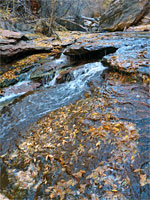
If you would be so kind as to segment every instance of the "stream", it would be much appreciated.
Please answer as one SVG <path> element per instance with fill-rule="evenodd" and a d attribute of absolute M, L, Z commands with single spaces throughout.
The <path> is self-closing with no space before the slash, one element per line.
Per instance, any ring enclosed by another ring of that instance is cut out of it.
<path fill-rule="evenodd" d="M 107 65 L 103 65 L 102 59 L 81 61 L 75 64 L 74 63 L 66 66 L 67 60 L 66 56 L 62 54 L 59 59 L 54 59 L 51 63 L 53 67 L 58 66 L 57 70 L 48 71 L 51 65 L 45 59 L 44 70 L 39 63 L 29 70 L 21 75 L 18 83 L 3 89 L 4 93 L 0 97 L 0 131 L 1 151 L 2 155 L 0 160 L 2 177 L 5 178 L 1 185 L 2 191 L 8 198 L 10 192 L 10 199 L 38 199 L 59 199 L 64 191 L 65 196 L 64 199 L 81 199 L 86 196 L 89 199 L 113 199 L 114 195 L 119 195 L 114 199 L 148 200 L 150 195 L 149 191 L 149 166 L 150 160 L 149 153 L 150 135 L 149 137 L 150 123 L 150 97 L 148 84 L 133 74 L 120 72 L 112 69 Z M 40 79 L 33 79 L 33 77 L 38 75 L 40 70 Z M 25 133 L 27 129 L 27 136 Z"/>
<path fill-rule="evenodd" d="M 4 97 L 1 97 L 0 102 L 1 111 L 0 112 L 1 117 L 0 120 L 0 138 L 3 150 L 7 150 L 9 144 L 13 145 L 14 141 L 18 136 L 19 132 L 23 133 L 26 128 L 34 122 L 39 119 L 47 113 L 58 108 L 71 103 L 78 99 L 82 96 L 84 92 L 90 91 L 88 84 L 91 80 L 97 80 L 101 82 L 100 76 L 105 68 L 99 60 L 98 62 L 90 63 L 79 66 L 71 72 L 74 80 L 60 84 L 56 84 L 56 78 L 58 75 L 57 71 L 53 79 L 49 81 L 47 75 L 43 80 L 43 86 L 36 90 L 29 93 L 26 89 L 27 88 L 29 89 L 32 84 L 30 80 L 30 75 L 29 77 L 30 72 L 26 74 L 25 80 L 22 81 L 13 86 L 10 86 L 7 90 Z M 17 93 L 14 92 L 17 90 Z"/>

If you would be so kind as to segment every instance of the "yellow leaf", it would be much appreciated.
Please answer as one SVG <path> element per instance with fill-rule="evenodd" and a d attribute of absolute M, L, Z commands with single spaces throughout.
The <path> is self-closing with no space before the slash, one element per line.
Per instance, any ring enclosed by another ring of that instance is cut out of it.
<path fill-rule="evenodd" d="M 140 177 L 140 185 L 143 186 L 146 184 L 147 184 L 146 178 L 146 174 L 141 174 Z"/>
<path fill-rule="evenodd" d="M 132 156 L 131 159 L 132 161 L 134 158 L 134 156 Z"/>
<path fill-rule="evenodd" d="M 141 169 L 137 169 L 135 170 L 133 171 L 135 172 L 141 172 Z"/>
<path fill-rule="evenodd" d="M 63 140 L 62 142 L 63 146 L 67 141 L 65 140 Z"/>
<path fill-rule="evenodd" d="M 100 141 L 96 143 L 96 147 L 99 146 L 100 146 L 101 142 Z"/>
<path fill-rule="evenodd" d="M 110 130 L 110 126 L 108 125 L 104 125 L 103 128 L 107 130 Z"/>
<path fill-rule="evenodd" d="M 76 133 L 74 131 L 73 133 L 73 137 L 75 138 L 76 137 Z"/>
<path fill-rule="evenodd" d="M 119 128 L 114 127 L 113 130 L 117 132 L 121 131 L 119 129 Z"/>
<path fill-rule="evenodd" d="M 114 125 L 116 126 L 115 127 L 119 128 L 119 127 L 123 125 L 119 123 L 118 123 Z"/>
<path fill-rule="evenodd" d="M 114 189 L 111 191 L 117 193 L 119 191 L 115 189 Z"/>

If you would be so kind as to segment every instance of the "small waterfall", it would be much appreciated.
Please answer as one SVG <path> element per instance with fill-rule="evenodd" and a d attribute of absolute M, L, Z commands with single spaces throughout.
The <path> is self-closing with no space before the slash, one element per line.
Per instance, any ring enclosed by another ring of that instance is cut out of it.
<path fill-rule="evenodd" d="M 46 87 L 50 87 L 54 86 L 56 82 L 56 78 L 57 78 L 59 74 L 58 70 L 55 74 L 56 75 L 51 74 L 47 74 L 44 78 L 42 82 L 43 86 Z"/>
<path fill-rule="evenodd" d="M 26 72 L 19 75 L 19 82 L 25 81 L 29 81 L 32 79 L 30 77 L 33 71 L 41 65 L 37 64 L 33 65 L 35 66 L 29 66 L 30 70 L 29 68 L 29 71 Z"/>
<path fill-rule="evenodd" d="M 80 91 L 82 91 L 85 86 L 86 88 L 86 86 L 90 79 L 91 79 L 96 76 L 96 73 L 100 74 L 105 68 L 102 64 L 101 62 L 97 62 L 93 63 L 89 63 L 82 66 L 77 70 L 74 70 L 73 72 L 74 80 L 69 83 L 70 84 L 70 88 L 75 88 Z"/>

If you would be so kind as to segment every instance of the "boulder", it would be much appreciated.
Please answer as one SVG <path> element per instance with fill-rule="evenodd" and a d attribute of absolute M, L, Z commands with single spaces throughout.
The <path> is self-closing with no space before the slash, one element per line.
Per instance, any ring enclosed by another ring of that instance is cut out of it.
<path fill-rule="evenodd" d="M 147 9 L 147 11 L 143 17 L 139 22 L 137 25 L 146 25 L 150 24 L 150 2 Z"/>
<path fill-rule="evenodd" d="M 149 0 L 123 0 L 121 1 L 117 0 L 113 0 L 108 10 L 102 14 L 100 21 L 100 26 L 103 30 L 114 31 L 119 31 L 123 30 L 127 28 L 131 25 L 134 25 L 138 23 L 145 14 L 146 13 L 149 6 Z"/>

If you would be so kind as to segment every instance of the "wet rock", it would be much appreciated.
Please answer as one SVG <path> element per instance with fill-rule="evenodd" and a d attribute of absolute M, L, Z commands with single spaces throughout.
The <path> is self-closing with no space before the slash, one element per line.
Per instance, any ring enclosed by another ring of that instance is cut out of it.
<path fill-rule="evenodd" d="M 55 60 L 45 63 L 41 66 L 36 69 L 36 70 L 32 72 L 31 77 L 31 79 L 40 79 L 44 77 L 49 76 L 50 79 L 54 78 L 53 77 L 53 75 L 55 71 L 60 69 L 65 68 L 75 63 L 75 61 L 70 59 L 70 58 L 62 54 L 63 55 L 59 58 Z"/>
<path fill-rule="evenodd" d="M 133 1 L 127 0 L 119 1 L 113 0 L 110 5 L 109 9 L 101 16 L 100 22 L 100 26 L 103 30 L 114 31 L 119 30 L 123 30 L 127 28 L 131 25 L 137 24 L 138 21 L 143 17 L 146 12 L 148 8 L 149 2 L 148 0 L 131 0 Z"/>
<path fill-rule="evenodd" d="M 16 40 L 12 39 L 9 40 L 5 39 L 0 39 L 0 45 L 7 45 L 12 44 L 16 44 Z"/>
<path fill-rule="evenodd" d="M 82 58 L 82 56 L 86 56 L 85 57 L 89 55 L 89 56 L 91 55 L 92 56 L 96 56 L 98 58 L 102 58 L 104 55 L 115 52 L 117 49 L 117 48 L 112 46 L 106 45 L 107 46 L 103 45 L 89 45 L 83 46 L 85 45 L 81 46 L 75 45 L 73 46 L 67 50 L 65 52 L 66 55 L 73 56 L 78 56 Z"/>
<path fill-rule="evenodd" d="M 14 175 L 16 175 L 17 183 L 18 185 L 19 183 L 19 187 L 23 189 L 25 189 L 29 188 L 33 185 L 35 184 L 35 179 L 34 179 L 37 175 L 37 170 L 34 165 L 35 164 L 30 164 L 27 170 L 28 171 L 21 171 L 21 170 Z"/>
<path fill-rule="evenodd" d="M 66 82 L 68 82 L 74 79 L 73 72 L 72 74 L 71 70 L 65 70 L 63 71 L 59 74 L 60 75 L 56 77 L 56 84 L 60 84 Z"/>
<path fill-rule="evenodd" d="M 1 177 L 0 178 L 0 189 L 2 189 L 6 187 L 9 183 L 8 176 L 7 168 L 5 164 L 3 163 L 1 163 L 0 170 Z"/>
<path fill-rule="evenodd" d="M 96 53 L 98 58 L 98 53 L 100 58 L 102 56 L 103 56 L 107 54 L 107 52 L 111 52 L 112 53 L 116 51 L 117 47 L 117 43 L 113 46 L 110 44 L 106 42 L 103 42 L 99 40 L 95 40 L 95 38 L 92 39 L 94 40 L 89 41 L 83 40 L 83 42 L 78 41 L 74 44 L 68 47 L 64 52 L 65 55 L 70 56 L 80 56 L 88 54 L 90 55 L 92 53 Z"/>
<path fill-rule="evenodd" d="M 1 190 L 5 188 L 9 183 L 8 176 L 8 172 L 7 167 L 1 160 L 0 163 L 0 188 Z"/>
<path fill-rule="evenodd" d="M 0 82 L 0 88 L 9 87 L 7 86 L 12 85 L 18 82 L 18 78 L 16 77 L 17 78 L 9 79 L 4 79 L 4 81 Z"/>
<path fill-rule="evenodd" d="M 72 37 L 66 37 L 68 38 L 64 38 L 61 40 L 62 42 L 61 46 L 64 47 L 66 47 L 72 45 L 75 41 L 76 40 Z"/>
<path fill-rule="evenodd" d="M 16 95 L 24 94 L 30 91 L 32 91 L 41 85 L 39 84 L 41 83 L 37 83 L 26 81 L 22 82 L 21 82 L 15 85 L 8 87 L 4 89 L 3 90 L 3 95 L 6 96 L 11 96 L 12 94 L 18 96 Z"/>
<path fill-rule="evenodd" d="M 122 32 L 114 33 L 92 34 L 90 34 L 90 38 L 87 34 L 87 36 L 82 38 L 82 37 L 77 40 L 76 43 L 68 47 L 64 52 L 64 54 L 72 57 L 85 58 L 91 56 L 91 57 L 102 58 L 104 55 L 103 62 L 103 63 L 118 70 L 130 73 L 136 73 L 150 75 L 150 61 L 149 63 L 150 57 L 150 53 L 149 55 L 150 47 L 150 37 L 149 32 L 126 32 L 120 33 Z"/>
<path fill-rule="evenodd" d="M 54 76 L 54 71 L 50 69 L 46 71 L 46 68 L 45 70 L 42 66 L 37 69 L 38 70 L 33 71 L 33 72 L 30 77 L 32 81 L 33 80 L 39 80 L 45 77 L 49 77 L 49 81 L 50 79 L 51 81 Z"/>
<path fill-rule="evenodd" d="M 137 25 L 146 25 L 150 24 L 150 2 L 147 8 L 147 11 L 144 16 L 139 22 Z"/>
<path fill-rule="evenodd" d="M 135 41 L 132 40 L 132 38 L 126 38 L 126 41 L 114 54 L 108 55 L 104 57 L 102 61 L 103 63 L 108 65 L 112 68 L 129 73 L 138 73 L 148 75 L 150 75 L 150 53 L 149 55 L 150 49 L 150 40 L 149 33 L 137 34 L 139 35 L 134 34 L 135 38 L 134 39 Z M 141 40 L 142 36 L 143 38 L 141 42 Z M 127 41 L 128 39 L 128 43 Z"/>

